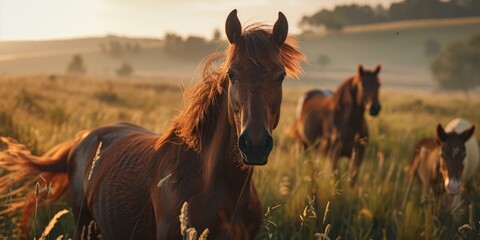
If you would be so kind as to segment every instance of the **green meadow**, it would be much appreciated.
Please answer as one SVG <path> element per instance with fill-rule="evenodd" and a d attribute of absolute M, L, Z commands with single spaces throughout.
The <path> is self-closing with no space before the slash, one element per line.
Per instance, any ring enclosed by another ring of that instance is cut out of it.
<path fill-rule="evenodd" d="M 434 137 L 435 126 L 440 123 L 445 125 L 451 119 L 461 116 L 477 124 L 480 117 L 480 97 L 471 95 L 467 98 L 462 94 L 440 93 L 424 90 L 401 90 L 387 87 L 381 91 L 382 112 L 375 118 L 367 116 L 370 134 L 369 142 L 357 185 L 351 188 L 347 180 L 347 159 L 342 160 L 338 171 L 332 172 L 329 163 L 314 151 L 304 151 L 284 133 L 293 121 L 297 99 L 306 88 L 288 86 L 293 80 L 289 80 L 285 87 L 280 123 L 274 133 L 275 145 L 267 165 L 256 168 L 253 177 L 262 200 L 265 214 L 257 239 L 478 239 L 480 231 L 480 176 L 476 178 L 473 184 L 474 191 L 464 196 L 461 203 L 448 196 L 431 197 L 426 203 L 420 203 L 420 182 L 409 175 L 408 168 L 413 156 L 413 147 L 416 141 L 423 137 Z M 160 134 L 166 130 L 171 120 L 181 107 L 183 86 L 167 81 L 154 81 L 133 78 L 129 79 L 78 77 L 59 75 L 34 75 L 23 77 L 0 77 L 0 135 L 13 137 L 26 145 L 36 154 L 42 154 L 54 145 L 71 138 L 79 131 L 121 121 L 126 121 L 143 126 Z M 30 238 L 39 237 L 52 217 L 60 210 L 69 208 L 66 197 L 60 201 L 47 207 L 39 207 L 30 224 Z M 0 217 L 0 239 L 15 239 L 19 237 L 18 215 Z M 48 239 L 55 239 L 62 234 L 65 240 L 72 236 L 74 229 L 73 217 L 70 213 L 61 217 L 50 234 Z M 8 207 L 8 199 L 1 199 L 3 207 Z"/>

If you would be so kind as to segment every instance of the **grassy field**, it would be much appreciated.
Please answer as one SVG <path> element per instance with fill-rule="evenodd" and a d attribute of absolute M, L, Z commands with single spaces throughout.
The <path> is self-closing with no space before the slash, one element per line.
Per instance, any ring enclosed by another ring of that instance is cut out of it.
<path fill-rule="evenodd" d="M 436 123 L 445 124 L 454 117 L 461 116 L 479 124 L 480 114 L 480 98 L 472 95 L 468 100 L 461 94 L 435 94 L 424 91 L 411 92 L 392 89 L 382 89 L 381 101 L 383 108 L 379 118 L 368 118 L 371 136 L 357 186 L 351 188 L 345 179 L 347 161 L 343 161 L 339 172 L 332 172 L 327 161 L 312 152 L 303 152 L 283 133 L 293 120 L 296 102 L 303 89 L 286 87 L 284 94 L 280 124 L 274 132 L 275 146 L 267 165 L 256 169 L 254 178 L 263 202 L 265 218 L 257 239 L 326 239 L 322 233 L 333 239 L 478 239 L 480 231 L 480 176 L 475 180 L 474 187 L 476 191 L 468 195 L 457 211 L 451 212 L 452 198 L 445 195 L 421 205 L 419 182 L 408 178 L 407 167 L 412 158 L 413 145 L 420 137 L 433 136 Z M 150 81 L 84 78 L 61 76 L 31 76 L 25 77 L 0 78 L 0 135 L 13 137 L 26 144 L 35 154 L 41 154 L 54 145 L 71 138 L 76 132 L 119 121 L 126 121 L 141 125 L 159 133 L 164 131 L 181 106 L 182 87 L 166 83 Z M 68 209 L 67 199 L 40 209 L 32 222 L 30 233 L 38 238 L 54 214 L 62 209 Z M 0 239 L 14 239 L 18 237 L 17 217 L 1 216 L 0 221 Z M 61 218 L 49 236 L 53 239 L 60 235 L 71 236 L 74 228 L 71 213 Z M 2 199 L 2 204 L 8 203 L 6 199 Z M 478 130 L 475 136 L 480 137 Z"/>

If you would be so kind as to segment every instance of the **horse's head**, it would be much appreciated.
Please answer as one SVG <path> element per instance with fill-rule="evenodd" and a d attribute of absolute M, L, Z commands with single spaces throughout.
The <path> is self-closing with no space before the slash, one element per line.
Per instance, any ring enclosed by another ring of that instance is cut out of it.
<path fill-rule="evenodd" d="M 461 176 L 464 168 L 465 160 L 467 155 L 465 143 L 473 134 L 476 126 L 473 126 L 459 134 L 460 133 L 452 132 L 446 133 L 440 123 L 437 127 L 437 140 L 440 147 L 440 169 L 444 182 L 445 188 L 448 194 L 454 195 L 460 193 L 462 184 L 461 181 Z"/>
<path fill-rule="evenodd" d="M 378 98 L 380 85 L 378 74 L 380 72 L 381 66 L 378 64 L 375 70 L 371 71 L 364 69 L 362 65 L 359 65 L 354 81 L 359 91 L 357 93 L 357 101 L 363 106 L 369 109 L 369 114 L 372 116 L 377 116 L 381 110 L 381 106 Z"/>
<path fill-rule="evenodd" d="M 288 31 L 288 22 L 284 15 L 280 12 L 271 32 L 257 27 L 248 28 L 242 32 L 242 28 L 235 9 L 229 15 L 226 22 L 226 33 L 230 44 L 227 57 L 226 76 L 229 82 L 228 86 L 229 122 L 235 127 L 238 138 L 238 147 L 243 157 L 244 164 L 251 165 L 263 165 L 267 163 L 268 157 L 273 147 L 272 130 L 276 128 L 279 121 L 282 98 L 282 83 L 288 72 L 295 75 L 290 66 L 286 66 L 287 57 L 294 57 L 288 53 L 290 46 L 284 46 Z"/>

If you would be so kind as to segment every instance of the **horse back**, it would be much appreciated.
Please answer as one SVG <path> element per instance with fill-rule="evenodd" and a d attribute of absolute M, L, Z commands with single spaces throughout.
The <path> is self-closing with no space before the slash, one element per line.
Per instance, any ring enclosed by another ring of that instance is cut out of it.
<path fill-rule="evenodd" d="M 302 141 L 304 144 L 309 145 L 315 142 L 316 139 L 324 134 L 324 127 L 330 125 L 328 116 L 332 115 L 328 112 L 331 110 L 329 103 L 331 92 L 328 90 L 323 90 L 315 89 L 307 92 L 299 98 L 296 111 L 296 119 L 291 131 L 296 134 L 291 134 Z"/>
<path fill-rule="evenodd" d="M 99 178 L 99 170 L 110 167 L 119 167 L 118 165 L 122 163 L 122 160 L 111 160 L 117 157 L 123 158 L 126 155 L 119 156 L 121 152 L 126 152 L 126 148 L 139 148 L 148 149 L 144 143 L 135 143 L 136 141 L 150 138 L 152 142 L 159 136 L 139 126 L 126 123 L 119 123 L 108 125 L 93 130 L 80 142 L 76 146 L 69 157 L 69 172 L 74 181 L 80 183 L 86 188 L 97 181 L 91 179 Z M 95 165 L 92 164 L 95 160 Z M 121 145 L 117 143 L 122 143 Z"/>
<path fill-rule="evenodd" d="M 314 89 L 308 91 L 300 97 L 297 104 L 296 113 L 297 118 L 301 116 L 304 106 L 305 103 L 313 99 L 318 98 L 322 98 L 326 97 L 331 96 L 333 92 L 329 90 L 323 89 Z"/>

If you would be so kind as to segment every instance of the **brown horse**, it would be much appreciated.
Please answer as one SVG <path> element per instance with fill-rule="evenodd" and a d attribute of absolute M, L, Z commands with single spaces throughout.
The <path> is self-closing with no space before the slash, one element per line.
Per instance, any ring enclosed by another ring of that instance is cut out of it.
<path fill-rule="evenodd" d="M 253 165 L 265 165 L 273 145 L 272 132 L 278 124 L 282 99 L 282 82 L 285 76 L 297 77 L 301 72 L 300 64 L 305 58 L 292 38 L 288 37 L 288 22 L 281 12 L 273 28 L 268 29 L 262 25 L 251 25 L 243 31 L 235 9 L 226 19 L 226 32 L 230 45 L 224 54 L 218 54 L 208 59 L 201 82 L 186 90 L 184 97 L 184 108 L 166 133 L 161 136 L 134 125 L 123 123 L 101 127 L 79 135 L 72 141 L 62 144 L 40 157 L 35 157 L 14 141 L 3 138 L 7 145 L 0 157 L 0 165 L 11 173 L 0 178 L 0 191 L 5 192 L 10 185 L 21 182 L 29 176 L 37 173 L 53 185 L 47 201 L 56 200 L 69 187 L 70 202 L 76 221 L 75 239 L 79 239 L 92 220 L 99 229 L 91 237 L 99 233 L 107 239 L 179 239 L 181 231 L 178 218 L 182 204 L 188 201 L 190 225 L 198 229 L 210 229 L 209 239 L 253 239 L 262 222 L 262 206 L 252 179 Z M 33 206 L 32 198 L 18 198 L 8 211 L 24 208 L 23 226 L 27 226 L 29 214 Z M 38 176 L 9 195 L 32 191 Z M 224 61 L 217 70 L 212 70 L 212 64 L 223 57 Z"/>
<path fill-rule="evenodd" d="M 338 158 L 342 156 L 353 158 L 350 167 L 352 184 L 355 183 L 358 169 L 362 161 L 364 150 L 367 142 L 368 132 L 367 125 L 364 116 L 365 109 L 369 108 L 370 115 L 375 116 L 380 112 L 381 107 L 378 98 L 380 85 L 378 75 L 381 68 L 379 64 L 374 71 L 365 70 L 362 65 L 359 65 L 356 75 L 346 80 L 338 89 L 335 93 L 319 90 L 312 90 L 304 94 L 299 100 L 297 107 L 297 111 L 296 118 L 290 130 L 290 135 L 294 138 L 302 143 L 306 147 L 313 145 L 320 148 L 321 152 L 333 160 L 333 167 L 337 168 Z"/>
<path fill-rule="evenodd" d="M 422 184 L 422 201 L 425 201 L 431 189 L 437 195 L 441 194 L 446 191 L 448 194 L 455 195 L 460 194 L 463 183 L 468 183 L 476 173 L 479 161 L 478 148 L 474 134 L 475 126 L 463 119 L 455 119 L 449 123 L 445 130 L 439 123 L 436 130 L 437 139 L 427 138 L 421 140 L 416 144 L 414 160 L 412 164 L 413 168 Z"/>

